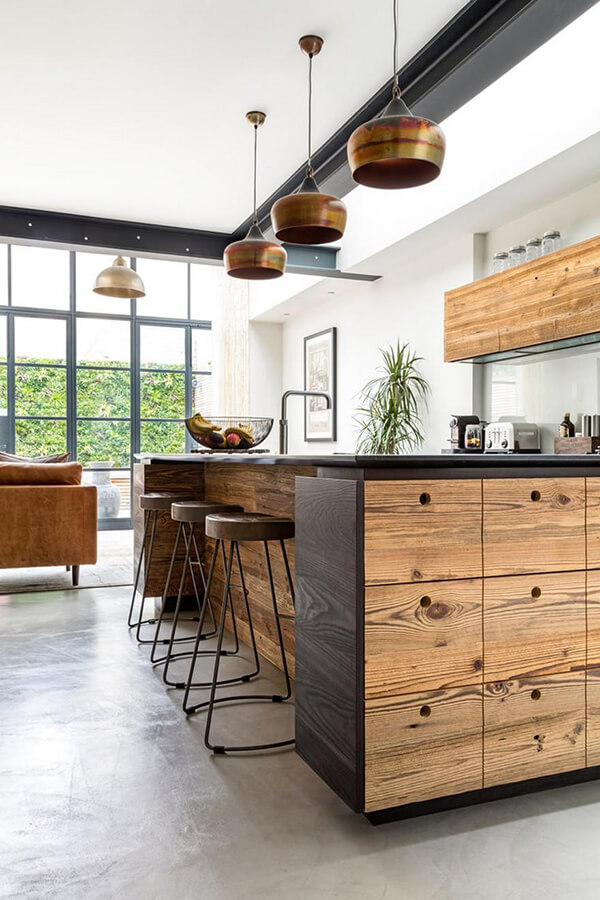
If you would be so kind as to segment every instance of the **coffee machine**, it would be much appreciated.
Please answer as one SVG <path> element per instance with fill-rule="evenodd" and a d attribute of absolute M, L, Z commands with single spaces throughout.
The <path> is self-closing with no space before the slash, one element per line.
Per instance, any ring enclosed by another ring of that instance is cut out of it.
<path fill-rule="evenodd" d="M 478 416 L 474 415 L 452 415 L 450 421 L 450 449 L 452 453 L 481 452 L 483 449 L 483 428 L 481 428 L 481 438 L 479 447 L 468 447 L 466 441 L 466 431 L 468 426 L 481 426 L 482 424 Z"/>

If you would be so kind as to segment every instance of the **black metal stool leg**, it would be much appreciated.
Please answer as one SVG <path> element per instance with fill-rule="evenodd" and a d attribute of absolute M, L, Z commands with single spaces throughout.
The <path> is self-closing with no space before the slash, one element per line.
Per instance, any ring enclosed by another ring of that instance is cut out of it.
<path fill-rule="evenodd" d="M 217 651 L 211 650 L 199 651 L 201 636 L 202 623 L 200 623 L 194 649 L 190 655 L 192 657 L 187 681 L 175 686 L 185 689 L 182 705 L 183 709 L 188 715 L 208 706 L 208 700 L 192 705 L 188 705 L 190 690 L 197 688 L 210 688 L 213 680 L 206 682 L 193 682 L 193 675 L 198 655 L 215 655 Z M 255 672 L 220 680 L 218 686 L 248 682 L 259 673 L 260 667 L 251 619 L 249 619 L 256 666 Z M 223 543 L 217 539 L 206 584 L 207 597 L 210 593 L 219 550 L 219 544 Z M 221 649 L 220 656 L 235 656 L 236 652 Z M 228 701 L 230 697 L 216 698 L 215 703 Z M 233 614 L 230 587 L 229 583 L 228 599 L 231 604 L 230 610 Z M 245 603 L 247 609 L 247 600 L 244 586 Z M 240 567 L 240 576 L 243 580 L 243 574 Z M 227 572 L 227 564 L 225 559 L 225 572 Z"/>
<path fill-rule="evenodd" d="M 141 626 L 144 624 L 154 624 L 156 619 L 152 618 L 145 620 L 142 619 L 145 596 L 145 588 L 149 575 L 152 563 L 153 552 L 156 528 L 158 516 L 158 511 L 151 511 L 150 516 L 152 520 L 150 535 L 150 539 L 147 557 L 147 563 L 145 553 L 144 556 L 145 569 L 140 610 L 140 615 L 137 623 L 136 634 L 136 639 L 138 643 L 151 643 L 151 641 L 141 637 Z"/>
<path fill-rule="evenodd" d="M 137 627 L 138 623 L 132 621 L 140 575 L 145 553 L 145 548 L 150 522 L 150 515 L 144 514 L 145 519 L 143 537 L 137 566 L 128 618 L 128 628 Z M 140 612 L 140 619 L 143 609 L 143 599 L 142 597 Z"/>
<path fill-rule="evenodd" d="M 286 549 L 284 540 L 280 540 L 280 546 L 284 563 L 287 581 L 291 597 L 293 607 L 295 608 L 295 591 L 292 578 Z"/>
<path fill-rule="evenodd" d="M 162 676 L 164 684 L 175 687 L 177 682 L 170 682 L 167 677 L 170 663 L 173 656 L 173 646 L 175 642 L 175 635 L 178 622 L 186 574 L 190 569 L 190 560 L 192 548 L 192 537 L 194 530 L 194 525 L 190 524 L 190 536 L 186 538 L 184 525 L 183 531 L 184 539 L 186 546 L 185 558 L 180 579 L 178 593 L 172 623 L 172 627 L 165 659 Z M 199 625 L 203 623 L 203 617 L 197 592 L 195 580 L 192 575 L 193 584 L 200 610 L 200 614 Z M 190 635 L 189 641 L 193 639 Z"/>
<path fill-rule="evenodd" d="M 210 632 L 205 632 L 205 637 L 210 637 L 216 635 L 217 625 L 211 600 L 206 591 L 207 583 L 201 556 L 197 543 L 195 533 L 194 533 L 193 538 L 194 552 L 195 550 L 197 564 L 199 569 L 202 581 L 204 599 L 208 604 L 208 610 L 210 613 L 212 624 Z M 192 561 L 193 566 L 194 561 Z"/>
<path fill-rule="evenodd" d="M 268 542 L 264 541 L 265 556 L 267 564 L 268 577 L 272 601 L 275 622 L 278 636 L 282 665 L 285 679 L 286 689 L 286 694 L 280 698 L 283 702 L 291 697 L 291 686 L 282 632 L 274 582 Z"/>
<path fill-rule="evenodd" d="M 218 673 L 220 658 L 217 648 L 210 698 L 207 704 L 208 708 L 204 739 L 205 746 L 216 754 L 223 754 L 229 752 L 255 751 L 280 748 L 294 744 L 294 739 L 263 744 L 234 746 L 230 745 L 213 745 L 210 741 L 210 731 L 215 703 L 224 702 L 254 700 L 267 700 L 273 702 L 278 702 L 289 698 L 278 695 L 257 695 L 251 694 L 239 695 L 216 698 L 216 689 L 218 685 Z M 233 561 L 234 545 L 236 551 L 238 564 L 246 602 L 246 607 L 251 628 L 251 618 L 239 552 L 239 546 L 237 541 L 231 541 L 228 567 L 226 571 L 226 580 L 223 598 L 223 606 L 219 626 L 218 641 L 222 641 L 226 613 L 225 604 L 226 593 L 229 587 Z M 288 696 L 292 694 L 287 671 L 287 665 L 284 660 L 285 672 L 288 688 Z M 274 589 L 269 559 L 268 564 L 273 595 L 274 597 Z M 285 661 L 285 656 L 282 639 L 280 634 L 280 645 Z"/>

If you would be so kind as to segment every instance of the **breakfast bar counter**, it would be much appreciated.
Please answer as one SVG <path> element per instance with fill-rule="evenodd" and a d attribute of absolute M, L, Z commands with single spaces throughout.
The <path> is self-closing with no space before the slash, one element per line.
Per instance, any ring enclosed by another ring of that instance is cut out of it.
<path fill-rule="evenodd" d="M 177 490 L 198 498 L 241 504 L 245 510 L 295 517 L 295 618 L 284 619 L 286 647 L 295 666 L 296 751 L 355 810 L 379 822 L 582 780 L 600 777 L 600 498 L 600 457 L 533 454 L 444 454 L 437 456 L 365 457 L 351 455 L 279 456 L 263 454 L 159 454 L 142 457 L 135 471 L 135 491 Z M 249 545 L 242 550 L 261 654 L 277 663 L 276 647 L 267 610 L 270 602 L 260 555 Z M 280 559 L 274 561 L 284 614 L 294 615 Z M 161 522 L 159 548 L 165 570 L 174 534 L 167 520 Z M 161 596 L 165 576 L 157 570 L 147 584 L 146 595 Z M 138 519 L 136 529 L 138 552 L 141 539 Z"/>

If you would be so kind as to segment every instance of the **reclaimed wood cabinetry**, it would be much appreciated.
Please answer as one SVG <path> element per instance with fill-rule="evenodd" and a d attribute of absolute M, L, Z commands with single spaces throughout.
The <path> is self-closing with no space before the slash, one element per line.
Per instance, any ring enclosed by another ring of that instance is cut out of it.
<path fill-rule="evenodd" d="M 336 648 L 355 646 L 359 663 L 345 698 L 356 697 L 353 754 L 338 755 L 356 773 L 351 804 L 368 814 L 392 808 L 418 810 L 429 801 L 600 766 L 600 481 L 568 474 L 563 477 L 376 479 L 352 486 L 351 503 L 356 512 L 357 562 L 346 561 L 344 587 L 357 603 L 355 618 L 346 617 L 346 630 L 332 628 Z M 333 507 L 316 530 L 315 541 L 336 526 Z M 316 599 L 319 574 L 306 572 L 300 555 L 298 579 L 311 578 L 311 596 Z M 350 489 L 340 479 L 331 496 Z M 343 678 L 342 654 L 337 656 L 337 677 Z M 309 751 L 298 751 L 319 771 Z M 315 633 L 317 625 L 313 614 L 305 620 Z M 297 701 L 301 719 L 304 702 L 301 692 Z M 304 612 L 297 613 L 299 628 L 304 628 Z M 321 627 L 327 626 L 323 599 Z M 311 487 L 317 505 L 318 482 Z M 302 516 L 297 513 L 297 527 L 302 531 Z"/>
<path fill-rule="evenodd" d="M 595 237 L 543 257 L 445 293 L 445 361 L 452 361 L 469 359 L 491 354 L 509 354 L 512 350 L 533 347 L 592 334 L 598 336 L 600 315 L 600 237 Z"/>

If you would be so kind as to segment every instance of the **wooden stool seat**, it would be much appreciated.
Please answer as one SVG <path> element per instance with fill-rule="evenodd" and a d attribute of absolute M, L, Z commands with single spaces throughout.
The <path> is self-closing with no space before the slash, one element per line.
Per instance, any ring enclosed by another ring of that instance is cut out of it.
<path fill-rule="evenodd" d="M 279 541 L 294 538 L 295 528 L 294 521 L 284 517 L 279 517 L 256 513 L 223 513 L 211 514 L 207 516 L 205 526 L 206 535 L 215 539 L 238 542 L 259 541 Z"/>
<path fill-rule="evenodd" d="M 140 495 L 139 501 L 141 510 L 154 511 L 170 511 L 173 502 L 190 500 L 189 496 L 181 493 L 167 492 L 157 492 L 155 493 L 145 493 Z"/>
<path fill-rule="evenodd" d="M 206 518 L 209 514 L 220 513 L 239 513 L 243 512 L 243 507 L 236 505 L 231 505 L 217 502 L 194 500 L 189 500 L 181 501 L 179 500 L 171 504 L 171 518 L 176 521 L 180 522 L 200 524 L 204 524 Z"/>

